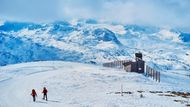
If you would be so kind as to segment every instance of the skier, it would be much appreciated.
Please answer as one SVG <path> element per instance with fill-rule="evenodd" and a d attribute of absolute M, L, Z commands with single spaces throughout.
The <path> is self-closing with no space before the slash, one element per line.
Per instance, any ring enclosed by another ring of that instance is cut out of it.
<path fill-rule="evenodd" d="M 37 101 L 36 100 L 37 94 L 35 90 L 33 89 L 32 88 L 32 93 L 31 94 L 33 98 L 33 102 Z"/>
<path fill-rule="evenodd" d="M 47 99 L 47 95 L 48 89 L 47 91 L 46 87 L 44 87 L 42 92 L 43 94 L 43 100 L 47 100 L 45 101 L 49 100 Z"/>

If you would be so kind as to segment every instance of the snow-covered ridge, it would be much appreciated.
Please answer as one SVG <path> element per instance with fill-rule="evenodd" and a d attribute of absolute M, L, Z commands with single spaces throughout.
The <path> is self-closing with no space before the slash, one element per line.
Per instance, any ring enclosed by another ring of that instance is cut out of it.
<path fill-rule="evenodd" d="M 2 48 L 0 48 L 0 54 L 1 56 L 0 65 L 5 65 L 9 64 L 26 62 L 44 60 L 60 60 L 78 62 L 91 63 L 96 64 L 100 64 L 104 62 L 116 60 L 121 59 L 131 59 L 134 57 L 134 53 L 140 51 L 144 54 L 144 58 L 148 64 L 158 69 L 163 70 L 170 70 L 174 69 L 181 70 L 190 70 L 190 48 L 189 38 L 188 34 L 186 34 L 179 32 L 175 32 L 172 30 L 160 28 L 132 25 L 125 25 L 115 24 L 101 23 L 97 21 L 93 20 L 88 20 L 86 21 L 75 21 L 71 23 L 64 21 L 60 21 L 51 23 L 39 24 L 31 23 L 9 22 L 4 22 L 0 27 L 0 44 Z"/>
<path fill-rule="evenodd" d="M 179 37 L 179 34 L 175 32 L 170 32 L 172 31 L 164 29 L 162 30 L 158 33 L 158 38 L 159 36 L 161 40 L 167 40 L 168 39 L 175 42 L 180 42 L 181 41 Z"/>
<path fill-rule="evenodd" d="M 17 63 L 30 61 L 41 60 L 66 60 L 78 62 L 99 63 L 105 60 L 109 60 L 114 58 L 117 51 L 122 51 L 117 46 L 121 45 L 116 36 L 113 32 L 108 29 L 104 28 L 101 29 L 95 26 L 87 30 L 88 27 L 79 25 L 72 26 L 69 22 L 57 22 L 46 24 L 20 23 L 22 24 L 11 22 L 7 22 L 2 26 L 0 26 L 1 39 L 1 46 L 3 47 L 0 51 L 1 51 L 2 59 L 0 65 L 4 65 L 12 63 Z M 29 45 L 36 44 L 40 47 L 37 49 L 35 49 Z M 23 57 L 27 56 L 31 58 L 23 61 Z M 16 41 L 22 41 L 23 44 L 16 44 Z M 38 51 L 39 48 L 43 48 L 45 52 Z M 123 55 L 127 55 L 127 53 L 119 53 L 118 56 Z M 15 56 L 14 59 L 6 59 L 11 56 Z M 37 57 L 40 55 L 45 57 L 48 56 L 48 59 L 41 57 Z M 55 55 L 44 54 L 46 53 L 52 53 Z M 101 45 L 105 43 L 107 45 Z M 22 48 L 22 51 L 18 50 Z M 57 49 L 52 51 L 51 49 Z"/>

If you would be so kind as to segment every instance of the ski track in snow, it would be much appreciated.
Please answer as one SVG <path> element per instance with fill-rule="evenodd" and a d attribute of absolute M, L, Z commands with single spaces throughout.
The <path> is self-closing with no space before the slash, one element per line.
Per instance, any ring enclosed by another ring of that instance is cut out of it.
<path fill-rule="evenodd" d="M 77 63 L 65 62 L 55 62 L 37 62 L 21 64 L 12 65 L 0 68 L 0 76 L 4 79 L 0 81 L 0 107 L 181 107 L 182 105 L 173 101 L 175 99 L 183 99 L 181 98 L 172 98 L 164 97 L 153 94 L 148 93 L 148 91 L 157 90 L 165 91 L 172 90 L 179 90 L 174 84 L 164 83 L 166 82 L 157 83 L 151 79 L 147 78 L 140 74 L 132 73 L 127 73 L 122 70 L 115 69 L 105 68 L 98 66 Z M 48 95 L 49 101 L 42 100 L 42 95 L 41 91 L 44 86 L 46 86 L 49 92 Z M 134 93 L 134 94 L 121 96 L 117 94 L 114 94 L 114 92 L 120 92 L 121 83 L 123 86 L 124 91 L 130 91 Z M 36 89 L 38 95 L 36 103 L 32 102 L 32 98 L 30 95 L 32 88 Z M 141 95 L 135 91 L 143 90 L 145 98 L 140 98 L 139 95 Z M 188 91 L 189 90 L 188 82 L 186 87 L 180 87 L 180 90 Z"/>

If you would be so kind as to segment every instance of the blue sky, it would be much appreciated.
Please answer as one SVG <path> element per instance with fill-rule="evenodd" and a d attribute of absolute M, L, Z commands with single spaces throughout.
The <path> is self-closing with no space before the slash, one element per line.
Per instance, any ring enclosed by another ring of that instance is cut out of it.
<path fill-rule="evenodd" d="M 108 21 L 112 22 L 116 22 L 132 24 L 149 25 L 157 26 L 172 27 L 178 27 L 186 29 L 190 28 L 190 0 L 0 0 L 0 19 L 6 20 L 21 21 L 26 21 L 39 22 L 59 20 L 66 20 L 82 18 L 89 18 Z"/>

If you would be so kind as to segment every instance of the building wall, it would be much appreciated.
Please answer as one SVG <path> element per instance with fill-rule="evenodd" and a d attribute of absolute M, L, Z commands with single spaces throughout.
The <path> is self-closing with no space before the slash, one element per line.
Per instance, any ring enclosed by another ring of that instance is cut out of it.
<path fill-rule="evenodd" d="M 144 68 L 145 62 L 141 60 L 140 60 L 136 62 L 137 64 L 137 72 L 140 73 L 144 73 Z"/>
<path fill-rule="evenodd" d="M 131 72 L 144 73 L 144 68 L 145 62 L 143 60 L 139 60 L 135 62 L 129 62 L 124 65 L 124 70 L 125 68 L 126 72 Z"/>
<path fill-rule="evenodd" d="M 123 68 L 127 71 L 125 72 L 131 72 L 131 65 L 128 65 Z"/>

